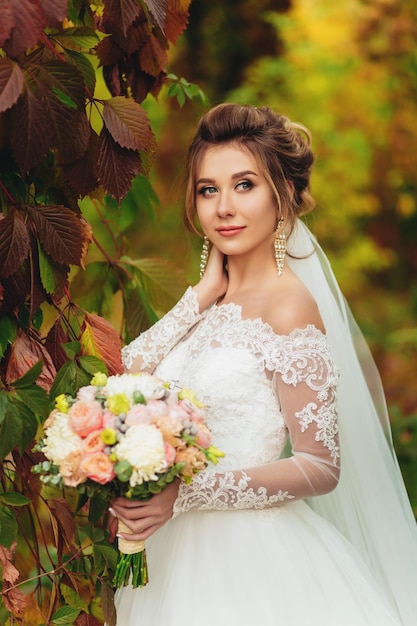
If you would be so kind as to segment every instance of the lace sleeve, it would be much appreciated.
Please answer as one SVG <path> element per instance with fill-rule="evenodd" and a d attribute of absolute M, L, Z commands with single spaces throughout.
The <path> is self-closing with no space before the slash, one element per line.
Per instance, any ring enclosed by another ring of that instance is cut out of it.
<path fill-rule="evenodd" d="M 337 484 L 339 476 L 339 455 L 336 398 L 337 372 L 330 356 L 325 336 L 318 330 L 311 326 L 297 334 L 289 336 L 284 355 L 277 356 L 274 363 L 274 383 L 292 444 L 292 456 L 263 466 L 235 471 L 218 472 L 206 470 L 195 476 L 190 486 L 181 482 L 178 497 L 174 506 L 174 516 L 193 508 L 202 509 L 231 509 L 264 508 L 279 505 L 290 500 L 301 499 L 330 492 Z"/>
<path fill-rule="evenodd" d="M 174 346 L 201 317 L 199 311 L 198 296 L 190 286 L 175 306 L 166 315 L 122 349 L 122 360 L 125 370 L 130 372 L 145 371 L 152 373 L 155 368 Z"/>

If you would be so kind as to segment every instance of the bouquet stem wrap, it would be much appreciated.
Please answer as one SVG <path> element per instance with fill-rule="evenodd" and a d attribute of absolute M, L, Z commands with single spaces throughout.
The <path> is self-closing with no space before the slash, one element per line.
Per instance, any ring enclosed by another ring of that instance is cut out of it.
<path fill-rule="evenodd" d="M 132 541 L 119 537 L 118 541 L 119 557 L 113 580 L 113 585 L 117 588 L 128 585 L 131 581 L 133 588 L 142 587 L 148 583 L 148 571 L 146 558 L 145 541 Z M 130 534 L 130 529 L 120 520 L 118 520 L 118 533 Z"/>

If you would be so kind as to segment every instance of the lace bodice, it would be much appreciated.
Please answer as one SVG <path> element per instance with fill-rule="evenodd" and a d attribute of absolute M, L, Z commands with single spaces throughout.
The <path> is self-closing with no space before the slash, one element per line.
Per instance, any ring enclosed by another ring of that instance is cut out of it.
<path fill-rule="evenodd" d="M 175 308 L 149 330 L 123 349 L 123 361 L 127 369 L 142 369 L 195 390 L 203 403 L 215 445 L 225 451 L 226 455 L 215 470 L 209 468 L 194 478 L 192 485 L 182 485 L 175 507 L 175 515 L 190 508 L 263 508 L 329 491 L 337 484 L 339 461 L 336 409 L 336 393 L 337 373 L 329 352 L 325 335 L 314 326 L 294 330 L 288 335 L 276 335 L 272 328 L 260 319 L 243 319 L 240 306 L 233 304 L 213 305 L 200 314 L 196 294 L 190 287 Z M 289 435 L 293 453 L 287 458 L 281 458 Z"/>

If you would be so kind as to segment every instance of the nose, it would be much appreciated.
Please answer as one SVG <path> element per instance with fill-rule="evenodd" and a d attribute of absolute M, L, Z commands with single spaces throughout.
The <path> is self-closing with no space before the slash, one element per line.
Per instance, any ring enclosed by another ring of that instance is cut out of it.
<path fill-rule="evenodd" d="M 234 215 L 235 211 L 232 200 L 230 196 L 227 192 L 224 191 L 220 193 L 219 192 L 217 204 L 216 210 L 217 208 L 217 214 L 221 217 L 225 217 Z"/>

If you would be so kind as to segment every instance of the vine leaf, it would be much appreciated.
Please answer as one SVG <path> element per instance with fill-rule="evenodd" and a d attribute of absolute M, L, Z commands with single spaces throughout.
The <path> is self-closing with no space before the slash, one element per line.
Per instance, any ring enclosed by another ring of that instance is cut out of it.
<path fill-rule="evenodd" d="M 109 18 L 117 24 L 120 24 L 123 35 L 126 36 L 128 30 L 130 26 L 140 14 L 141 10 L 140 3 L 135 0 L 106 0 L 104 12 L 104 18 L 109 20 Z"/>
<path fill-rule="evenodd" d="M 20 168 L 23 172 L 30 169 L 39 163 L 46 154 L 48 150 L 50 141 L 50 135 L 49 131 L 50 127 L 48 115 L 41 100 L 36 97 L 31 90 L 27 87 L 12 110 L 11 129 L 11 147 L 13 155 Z"/>
<path fill-rule="evenodd" d="M 24 84 L 24 74 L 18 65 L 14 62 L 8 59 L 0 58 L 0 112 L 2 112 L 13 106 L 17 101 L 23 90 Z"/>
<path fill-rule="evenodd" d="M 161 30 L 163 33 L 165 29 L 165 25 L 167 14 L 167 0 L 144 0 L 147 7 L 151 13 L 155 21 Z"/>
<path fill-rule="evenodd" d="M 6 377 L 7 384 L 12 384 L 15 380 L 20 378 L 34 366 L 39 360 L 43 360 L 43 366 L 41 374 L 37 380 L 37 384 L 46 391 L 49 392 L 56 375 L 56 369 L 49 354 L 33 330 L 30 337 L 24 330 L 19 330 L 17 337 L 12 346 L 10 358 L 7 366 Z"/>
<path fill-rule="evenodd" d="M 39 205 L 35 207 L 28 207 L 43 247 L 47 253 L 55 262 L 66 265 L 77 265 L 84 268 L 84 261 L 91 238 L 91 228 L 86 221 L 81 219 L 72 211 L 64 206 L 56 205 L 45 206 Z"/>
<path fill-rule="evenodd" d="M 103 318 L 95 314 L 86 313 L 82 326 L 81 345 L 82 351 L 84 355 L 96 356 L 106 364 L 110 375 L 121 373 L 123 372 L 123 368 L 121 360 L 121 341 L 119 335 L 111 324 Z"/>
<path fill-rule="evenodd" d="M 30 246 L 30 240 L 28 231 L 26 226 L 16 210 L 1 220 L 0 241 L 0 278 L 7 278 L 16 272 L 28 255 Z"/>
<path fill-rule="evenodd" d="M 39 0 L 10 0 L 8 3 L 2 2 L 1 11 L 2 14 L 0 22 L 0 45 L 7 53 L 12 58 L 17 58 L 21 53 L 35 45 L 41 37 L 43 29 L 47 24 L 46 16 L 42 6 Z M 3 8 L 7 3 L 6 10 Z M 4 17 L 5 21 L 3 26 Z"/>
<path fill-rule="evenodd" d="M 103 119 L 107 129 L 115 141 L 122 147 L 132 150 L 136 150 L 151 151 L 155 149 L 156 144 L 154 135 L 151 128 L 147 113 L 141 105 L 134 101 L 120 96 L 116 96 L 104 102 L 103 113 Z"/>

